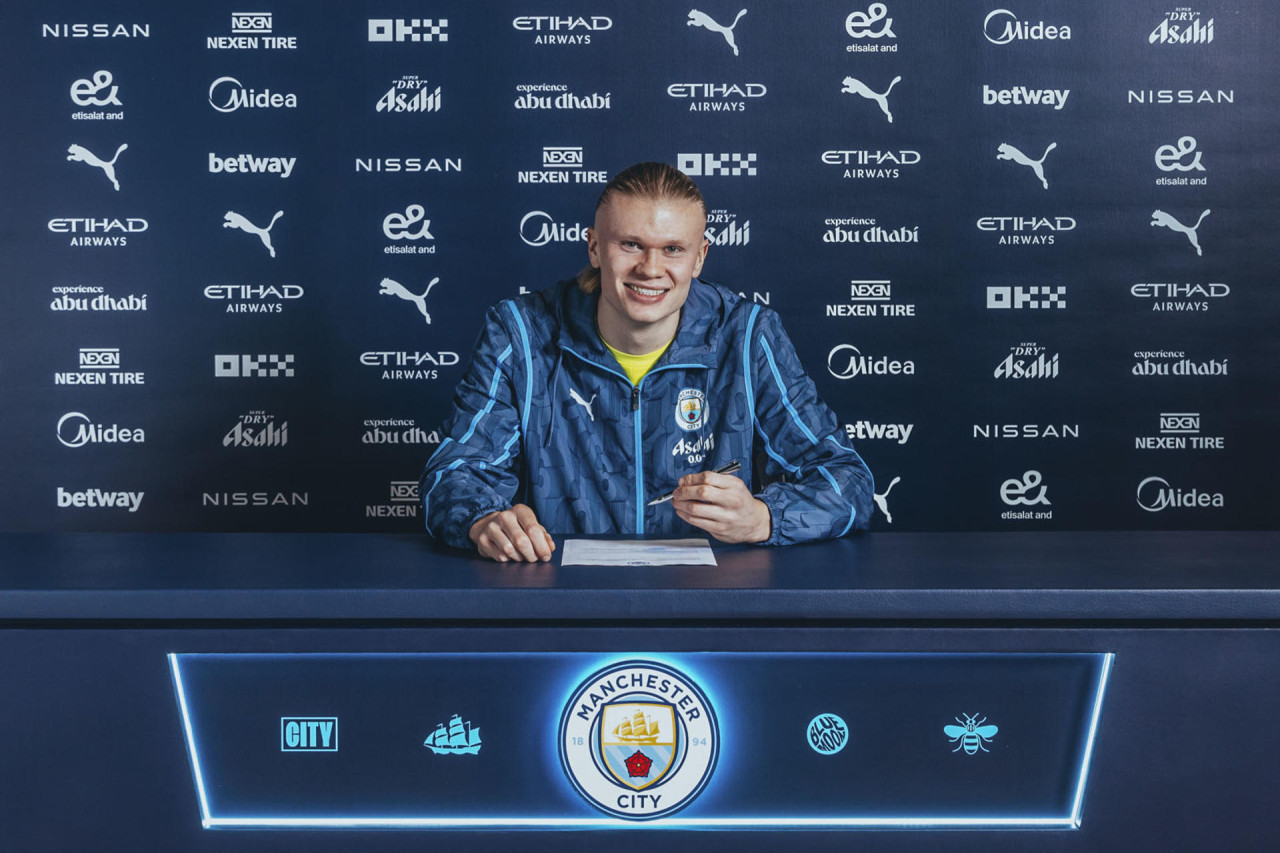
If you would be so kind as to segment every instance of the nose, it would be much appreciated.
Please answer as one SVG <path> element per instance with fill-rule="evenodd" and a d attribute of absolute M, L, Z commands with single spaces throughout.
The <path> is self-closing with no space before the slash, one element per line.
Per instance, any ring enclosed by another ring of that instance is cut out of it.
<path fill-rule="evenodd" d="M 644 252 L 638 262 L 637 267 L 638 272 L 648 278 L 659 278 L 663 273 L 661 251 L 658 249 L 651 249 Z"/>

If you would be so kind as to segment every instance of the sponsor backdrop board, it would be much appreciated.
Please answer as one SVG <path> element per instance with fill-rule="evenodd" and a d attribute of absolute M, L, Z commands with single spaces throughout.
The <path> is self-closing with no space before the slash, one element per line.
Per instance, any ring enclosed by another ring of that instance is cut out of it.
<path fill-rule="evenodd" d="M 583 233 L 606 176 L 640 159 L 670 160 L 698 180 L 711 207 L 706 275 L 779 312 L 812 376 L 877 477 L 877 530 L 1267 528 L 1274 526 L 1276 318 L 1277 136 L 1277 7 L 1253 2 L 861 2 L 634 4 L 607 1 L 464 3 L 190 5 L 139 2 L 10 4 L 0 28 L 12 116 L 2 145 L 0 435 L 8 460 L 0 504 L 7 530 L 419 530 L 416 482 L 489 304 L 573 275 L 585 261 Z"/>

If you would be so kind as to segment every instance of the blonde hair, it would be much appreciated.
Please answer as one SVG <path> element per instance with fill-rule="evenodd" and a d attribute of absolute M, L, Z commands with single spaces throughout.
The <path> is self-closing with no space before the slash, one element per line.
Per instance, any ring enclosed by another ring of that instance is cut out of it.
<path fill-rule="evenodd" d="M 685 174 L 669 164 L 658 162 L 642 162 L 629 167 L 612 178 L 604 188 L 597 202 L 597 212 L 615 195 L 663 200 L 685 201 L 697 204 L 705 218 L 707 210 L 704 198 L 696 184 Z M 577 282 L 583 292 L 591 293 L 600 287 L 600 272 L 598 268 L 588 265 L 578 273 Z"/>

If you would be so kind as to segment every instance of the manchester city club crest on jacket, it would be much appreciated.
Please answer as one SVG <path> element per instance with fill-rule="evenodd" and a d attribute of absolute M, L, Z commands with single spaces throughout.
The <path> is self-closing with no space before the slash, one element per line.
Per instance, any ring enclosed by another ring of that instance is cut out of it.
<path fill-rule="evenodd" d="M 704 422 L 706 411 L 705 395 L 700 389 L 684 388 L 678 395 L 676 407 L 676 421 L 683 430 L 692 431 L 701 428 Z"/>
<path fill-rule="evenodd" d="M 693 802 L 709 781 L 717 763 L 720 733 L 714 712 L 701 688 L 676 668 L 651 660 L 630 660 L 601 669 L 582 682 L 567 703 L 560 723 L 559 748 L 562 765 L 571 783 L 588 802 L 608 815 L 631 820 L 648 820 L 672 814 Z"/>

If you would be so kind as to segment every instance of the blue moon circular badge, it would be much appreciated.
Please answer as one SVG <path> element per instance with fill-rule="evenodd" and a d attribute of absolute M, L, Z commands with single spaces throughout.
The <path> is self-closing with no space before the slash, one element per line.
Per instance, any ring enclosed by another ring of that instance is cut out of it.
<path fill-rule="evenodd" d="M 712 706 L 699 686 L 676 668 L 651 660 L 630 660 L 611 665 L 592 674 L 578 686 L 566 704 L 559 727 L 559 755 L 567 777 L 579 793 L 596 808 L 612 816 L 633 820 L 649 820 L 669 815 L 687 806 L 700 794 L 714 773 L 719 751 L 718 724 Z"/>

